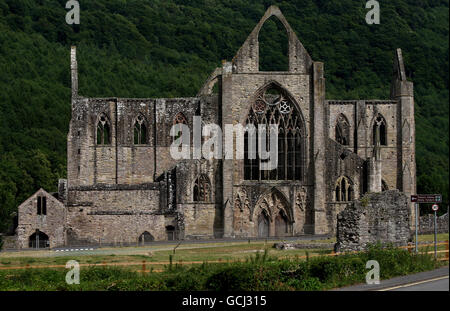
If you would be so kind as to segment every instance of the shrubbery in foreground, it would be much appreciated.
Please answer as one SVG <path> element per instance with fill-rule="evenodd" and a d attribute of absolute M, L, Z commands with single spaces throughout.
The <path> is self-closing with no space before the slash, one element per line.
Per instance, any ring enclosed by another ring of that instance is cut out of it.
<path fill-rule="evenodd" d="M 323 256 L 310 258 L 306 260 L 278 260 L 268 257 L 266 252 L 263 256 L 259 255 L 243 262 L 216 264 L 205 264 L 191 267 L 175 265 L 167 266 L 163 273 L 144 273 L 134 272 L 124 269 L 103 267 L 81 268 L 79 285 L 68 285 L 65 281 L 66 270 L 51 270 L 37 269 L 0 271 L 0 290 L 139 290 L 218 290 L 222 291 L 237 290 L 249 291 L 254 290 L 268 291 L 275 290 L 324 290 L 359 283 L 365 282 L 365 276 L 368 271 L 365 267 L 367 260 L 377 260 L 380 265 L 380 277 L 384 279 L 433 269 L 440 266 L 431 255 L 410 253 L 405 250 L 389 247 L 372 246 L 362 253 L 337 256 Z"/>

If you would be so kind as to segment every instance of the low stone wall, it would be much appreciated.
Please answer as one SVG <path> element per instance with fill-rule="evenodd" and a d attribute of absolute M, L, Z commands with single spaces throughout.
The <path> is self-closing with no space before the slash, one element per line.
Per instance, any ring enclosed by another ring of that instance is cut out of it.
<path fill-rule="evenodd" d="M 427 215 L 421 216 L 419 219 L 419 234 L 430 234 L 434 233 L 434 214 L 429 214 Z M 449 229 L 448 212 L 447 213 L 441 216 L 437 217 L 437 232 L 440 233 L 448 233 Z"/>
<path fill-rule="evenodd" d="M 339 252 L 346 251 L 356 251 L 365 249 L 368 244 L 374 244 L 378 242 L 384 244 L 391 243 L 395 245 L 406 245 L 411 238 L 411 234 L 409 225 L 410 217 L 410 210 L 407 197 L 402 193 L 397 190 L 391 190 L 386 192 L 366 194 L 361 200 L 351 203 L 342 212 L 338 214 L 337 229 L 337 242 L 335 246 L 335 251 Z"/>
<path fill-rule="evenodd" d="M 17 236 L 2 236 L 1 238 L 3 242 L 2 250 L 11 249 L 16 249 L 17 247 Z"/>

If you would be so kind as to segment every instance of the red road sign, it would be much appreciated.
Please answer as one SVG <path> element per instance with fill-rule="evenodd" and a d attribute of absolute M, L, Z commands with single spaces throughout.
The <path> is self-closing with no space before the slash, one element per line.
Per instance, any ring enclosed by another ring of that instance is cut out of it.
<path fill-rule="evenodd" d="M 438 211 L 439 207 L 437 204 L 435 204 L 432 206 L 432 210 L 434 211 Z"/>
<path fill-rule="evenodd" d="M 418 203 L 441 203 L 442 201 L 442 195 L 440 194 L 419 194 L 415 195 L 411 195 L 411 202 Z"/>

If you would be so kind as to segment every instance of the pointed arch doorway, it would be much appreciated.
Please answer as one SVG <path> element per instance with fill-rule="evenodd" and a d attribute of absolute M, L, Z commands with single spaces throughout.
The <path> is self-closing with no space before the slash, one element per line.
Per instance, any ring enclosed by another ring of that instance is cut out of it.
<path fill-rule="evenodd" d="M 289 203 L 284 195 L 280 191 L 273 187 L 271 190 L 266 192 L 258 201 L 253 212 L 255 229 L 254 233 L 258 238 L 292 236 L 293 222 L 293 213 Z"/>
<path fill-rule="evenodd" d="M 264 212 L 260 214 L 258 218 L 258 237 L 260 238 L 264 238 L 269 237 L 269 224 L 270 224 L 268 216 Z"/>
<path fill-rule="evenodd" d="M 37 229 L 29 238 L 29 247 L 32 248 L 38 248 L 38 249 L 42 248 L 46 248 L 50 246 L 49 239 L 48 235 L 41 231 Z"/>
<path fill-rule="evenodd" d="M 287 218 L 281 210 L 279 214 L 276 216 L 275 221 L 275 236 L 277 237 L 281 237 L 285 236 L 289 233 L 289 229 L 288 220 Z"/>

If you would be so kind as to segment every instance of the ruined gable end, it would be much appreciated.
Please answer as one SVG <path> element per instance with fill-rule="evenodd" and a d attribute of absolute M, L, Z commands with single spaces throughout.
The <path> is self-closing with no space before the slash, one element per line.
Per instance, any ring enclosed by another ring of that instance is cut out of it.
<path fill-rule="evenodd" d="M 33 195 L 18 207 L 18 214 L 19 214 L 17 231 L 19 248 L 38 248 L 55 247 L 64 245 L 64 226 L 66 219 L 66 213 L 65 206 L 53 196 L 41 188 Z"/>
<path fill-rule="evenodd" d="M 288 38 L 288 44 L 289 72 L 309 74 L 312 64 L 312 59 L 297 37 L 297 36 L 280 10 L 277 6 L 271 6 L 253 30 L 232 61 L 234 73 L 240 73 L 259 72 L 259 33 L 265 22 L 274 15 L 284 25 Z"/>

